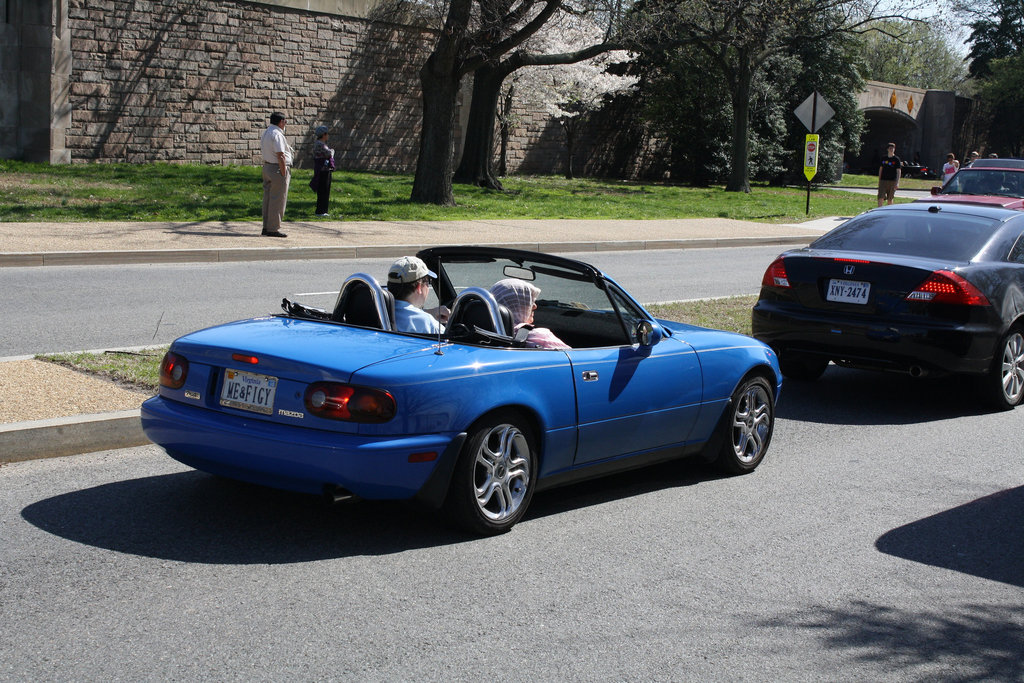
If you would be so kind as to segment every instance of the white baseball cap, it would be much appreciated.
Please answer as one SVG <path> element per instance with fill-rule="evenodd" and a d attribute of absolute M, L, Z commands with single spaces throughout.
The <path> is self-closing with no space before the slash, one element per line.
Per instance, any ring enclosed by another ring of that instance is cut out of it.
<path fill-rule="evenodd" d="M 436 279 L 436 275 L 433 271 L 429 270 L 423 260 L 414 256 L 404 256 L 395 261 L 389 269 L 388 276 L 388 283 L 411 283 L 428 276 Z"/>

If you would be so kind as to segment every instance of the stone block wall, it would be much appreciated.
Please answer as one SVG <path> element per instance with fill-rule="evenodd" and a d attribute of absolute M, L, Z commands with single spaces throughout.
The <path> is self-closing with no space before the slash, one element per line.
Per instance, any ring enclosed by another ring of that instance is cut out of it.
<path fill-rule="evenodd" d="M 0 93 L 5 95 L 0 111 L 0 141 L 0 157 L 57 162 L 158 162 L 217 164 L 259 164 L 259 138 L 272 111 L 284 111 L 288 122 L 286 133 L 296 150 L 296 165 L 308 166 L 314 128 L 322 123 L 331 127 L 330 141 L 340 168 L 403 172 L 415 170 L 421 122 L 419 71 L 433 45 L 434 34 L 424 29 L 366 20 L 371 0 L 36 0 L 16 5 L 34 9 L 13 15 L 14 21 L 0 26 Z M 565 138 L 558 124 L 542 112 L 520 106 L 520 120 L 511 137 L 507 168 L 510 173 L 559 173 L 565 170 Z M 581 137 L 574 165 L 578 173 L 617 174 L 608 165 L 594 162 L 607 156 L 607 141 L 589 132 Z M 467 113 L 471 78 L 463 86 L 462 113 Z M 56 57 L 47 61 L 33 58 L 38 46 Z"/>
<path fill-rule="evenodd" d="M 428 32 L 406 27 L 380 27 L 364 20 L 243 2 L 216 0 L 70 0 L 68 12 L 74 66 L 70 92 L 73 115 L 66 142 L 73 161 L 139 162 L 156 161 L 249 165 L 258 161 L 259 138 L 273 110 L 287 114 L 287 133 L 296 151 L 296 164 L 306 164 L 314 127 L 323 123 L 332 127 L 330 143 L 337 150 L 339 164 L 346 168 L 406 171 L 416 163 L 420 114 L 418 73 L 431 40 Z"/>

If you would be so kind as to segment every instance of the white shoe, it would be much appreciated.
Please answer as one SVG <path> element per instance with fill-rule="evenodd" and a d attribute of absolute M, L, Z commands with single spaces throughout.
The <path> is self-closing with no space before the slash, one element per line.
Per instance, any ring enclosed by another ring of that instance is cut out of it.
<path fill-rule="evenodd" d="M 321 214 L 316 214 L 317 217 L 329 217 L 329 214 L 327 213 L 319 213 Z"/>

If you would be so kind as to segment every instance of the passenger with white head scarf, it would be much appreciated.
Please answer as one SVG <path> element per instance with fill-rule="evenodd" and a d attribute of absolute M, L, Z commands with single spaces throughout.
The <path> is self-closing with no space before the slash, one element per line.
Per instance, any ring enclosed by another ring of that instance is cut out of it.
<path fill-rule="evenodd" d="M 489 289 L 497 303 L 506 307 L 512 315 L 514 328 L 516 330 L 533 323 L 534 312 L 537 308 L 536 301 L 541 291 L 538 287 L 528 282 L 513 278 L 507 278 L 496 283 Z M 526 347 L 550 349 L 567 349 L 571 348 L 556 336 L 550 329 L 533 327 L 529 332 L 525 343 Z"/>

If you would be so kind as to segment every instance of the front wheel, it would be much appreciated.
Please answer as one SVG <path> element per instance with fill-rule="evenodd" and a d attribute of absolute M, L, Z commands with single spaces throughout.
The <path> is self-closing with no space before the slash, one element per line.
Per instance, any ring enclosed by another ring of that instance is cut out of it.
<path fill-rule="evenodd" d="M 1002 339 L 997 347 L 992 367 L 983 381 L 982 388 L 983 397 L 995 408 L 1006 410 L 1018 405 L 1024 397 L 1024 336 L 1019 329 L 1012 329 Z"/>
<path fill-rule="evenodd" d="M 724 441 L 716 461 L 717 467 L 731 474 L 743 474 L 753 471 L 763 459 L 769 446 L 774 426 L 774 409 L 771 386 L 763 377 L 749 377 L 735 390 L 722 425 Z"/>
<path fill-rule="evenodd" d="M 483 420 L 472 428 L 458 460 L 445 504 L 446 511 L 455 523 L 476 534 L 493 535 L 507 532 L 523 517 L 532 497 L 535 486 L 536 468 L 535 441 L 531 429 L 513 412 L 501 412 Z"/>

